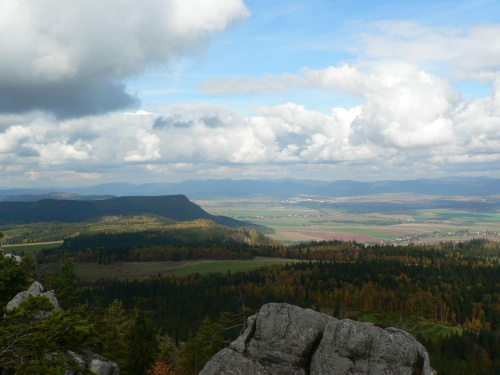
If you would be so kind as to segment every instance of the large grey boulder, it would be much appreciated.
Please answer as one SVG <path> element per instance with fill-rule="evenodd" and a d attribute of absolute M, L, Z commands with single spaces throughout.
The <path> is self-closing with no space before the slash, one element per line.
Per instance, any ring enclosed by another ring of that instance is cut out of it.
<path fill-rule="evenodd" d="M 338 320 L 325 314 L 291 305 L 290 304 L 265 304 L 257 314 L 249 318 L 247 327 L 243 334 L 228 347 L 215 355 L 205 366 L 199 375 L 242 375 L 249 374 L 272 375 L 304 374 L 313 375 L 380 375 L 384 374 L 405 375 L 432 375 L 436 372 L 430 367 L 428 355 L 424 347 L 405 331 L 392 328 L 382 329 L 371 324 L 345 320 Z"/>
<path fill-rule="evenodd" d="M 429 364 L 429 358 L 425 348 L 406 331 L 393 328 L 382 329 L 370 324 L 356 322 L 348 320 L 330 322 L 326 327 L 320 344 L 312 357 L 310 368 L 311 374 L 326 375 L 371 374 L 391 374 L 402 375 L 425 374 L 435 374 Z"/>

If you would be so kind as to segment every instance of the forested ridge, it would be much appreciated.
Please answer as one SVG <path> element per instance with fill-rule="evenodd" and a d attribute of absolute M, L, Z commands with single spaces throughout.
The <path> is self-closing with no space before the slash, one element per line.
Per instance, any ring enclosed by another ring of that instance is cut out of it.
<path fill-rule="evenodd" d="M 89 334 L 76 337 L 56 339 L 56 346 L 89 345 L 120 364 L 123 374 L 185 374 L 196 374 L 210 357 L 238 336 L 246 318 L 268 302 L 286 302 L 322 311 L 338 317 L 373 321 L 382 326 L 388 325 L 409 329 L 429 350 L 432 365 L 441 374 L 498 374 L 500 369 L 500 243 L 477 238 L 468 242 L 402 246 L 367 246 L 359 243 L 338 241 L 304 243 L 289 247 L 260 241 L 259 235 L 245 230 L 229 230 L 210 224 L 203 233 L 188 226 L 175 235 L 144 232 L 75 237 L 65 242 L 61 248 L 41 252 L 21 266 L 6 258 L 1 259 L 0 285 L 1 307 L 18 291 L 25 289 L 36 270 L 35 261 L 46 262 L 59 258 L 64 266 L 60 275 L 49 274 L 41 280 L 49 289 L 54 288 L 67 312 L 59 317 L 61 325 L 77 324 L 79 330 Z M 247 259 L 258 255 L 290 259 L 289 263 L 245 271 L 220 274 L 192 274 L 186 277 L 170 276 L 157 276 L 142 280 L 103 280 L 93 283 L 75 279 L 74 262 L 99 262 L 111 265 L 114 260 L 137 261 L 184 259 Z M 1 320 L 0 334 L 5 339 L 22 320 L 8 315 Z M 29 357 L 30 342 L 18 349 Z M 0 355 L 0 365 L 8 373 L 6 360 Z"/>
<path fill-rule="evenodd" d="M 56 222 L 73 223 L 107 215 L 125 215 L 147 213 L 157 215 L 174 220 L 185 221 L 200 219 L 208 219 L 230 227 L 240 227 L 244 223 L 228 217 L 211 215 L 199 206 L 192 202 L 184 195 L 170 195 L 168 196 L 139 196 L 121 197 L 98 200 L 88 200 L 82 201 L 46 199 L 34 202 L 0 202 L 0 221 L 3 225 L 45 222 Z"/>
<path fill-rule="evenodd" d="M 115 261 L 173 261 L 199 259 L 251 259 L 257 247 L 273 243 L 262 234 L 254 230 L 239 229 L 226 227 L 209 220 L 197 220 L 192 222 L 163 225 L 159 228 L 151 229 L 147 227 L 131 232 L 127 232 L 108 230 L 81 234 L 67 238 L 59 248 L 43 250 L 37 254 L 38 263 L 44 263 L 57 261 L 66 253 L 70 254 L 77 262 L 98 262 L 102 264 L 109 264 Z"/>

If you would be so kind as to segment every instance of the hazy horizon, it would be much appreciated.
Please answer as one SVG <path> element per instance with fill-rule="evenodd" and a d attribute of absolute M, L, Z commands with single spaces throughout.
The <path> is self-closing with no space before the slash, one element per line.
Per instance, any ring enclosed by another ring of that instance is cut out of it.
<path fill-rule="evenodd" d="M 124 188 L 128 185 L 136 187 L 140 190 L 146 186 L 186 186 L 190 192 L 193 187 L 187 184 L 199 181 L 200 185 L 195 186 L 195 190 L 202 192 L 207 190 L 213 190 L 217 183 L 229 182 L 236 183 L 240 182 L 263 183 L 269 182 L 276 183 L 288 181 L 292 182 L 296 186 L 304 186 L 305 191 L 302 194 L 308 194 L 307 187 L 315 187 L 324 186 L 321 184 L 330 184 L 342 183 L 365 184 L 367 189 L 374 184 L 383 183 L 377 187 L 383 187 L 385 183 L 396 183 L 396 184 L 415 181 L 416 183 L 428 181 L 437 186 L 444 184 L 450 188 L 449 182 L 459 181 L 466 184 L 465 186 L 456 186 L 460 190 L 467 190 L 467 186 L 473 190 L 478 186 L 476 185 L 467 185 L 468 181 L 474 182 L 478 180 L 490 180 L 500 184 L 500 178 L 485 176 L 469 177 L 465 176 L 443 176 L 445 177 L 429 178 L 424 177 L 413 179 L 358 180 L 352 179 L 322 180 L 318 179 L 302 179 L 285 177 L 253 179 L 243 178 L 215 178 L 186 180 L 175 182 L 168 181 L 158 182 L 133 182 L 121 181 L 101 183 L 94 184 L 90 183 L 78 185 L 52 185 L 31 187 L 21 186 L 14 186 L 12 187 L 0 185 L 0 193 L 3 191 L 14 191 L 13 195 L 18 195 L 18 191 L 39 191 L 40 194 L 55 193 L 68 193 L 87 194 L 79 190 L 86 190 L 101 187 L 114 187 L 118 189 Z M 165 194 L 186 194 L 186 192 L 180 190 L 174 193 L 168 192 Z M 105 195 L 122 194 L 108 190 Z M 490 191 L 494 186 L 486 185 L 482 187 Z M 224 188 L 230 188 L 234 190 L 236 186 L 229 186 L 226 184 Z M 162 192 L 157 192 L 152 195 L 162 195 Z M 429 191 L 428 194 L 436 194 Z M 301 185 L 301 183 L 306 183 L 306 185 Z M 485 195 L 479 193 L 476 195 Z"/>

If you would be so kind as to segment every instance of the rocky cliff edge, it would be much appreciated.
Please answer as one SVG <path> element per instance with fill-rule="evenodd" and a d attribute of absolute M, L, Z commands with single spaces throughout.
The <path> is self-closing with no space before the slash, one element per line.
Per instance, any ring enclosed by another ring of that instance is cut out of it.
<path fill-rule="evenodd" d="M 428 354 L 424 347 L 407 332 L 399 329 L 391 328 L 382 329 L 370 323 L 363 323 L 350 320 L 338 320 L 325 314 L 291 305 L 271 303 L 263 306 L 257 314 L 250 317 L 246 329 L 241 336 L 213 357 L 201 371 L 199 375 L 243 375 L 247 374 L 264 375 L 365 375 L 436 375 L 435 371 L 430 366 Z"/>

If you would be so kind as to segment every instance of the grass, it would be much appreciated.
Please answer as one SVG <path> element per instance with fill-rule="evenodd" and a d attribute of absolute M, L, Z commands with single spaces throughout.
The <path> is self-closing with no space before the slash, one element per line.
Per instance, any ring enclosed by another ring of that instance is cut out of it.
<path fill-rule="evenodd" d="M 358 321 L 365 322 L 378 323 L 387 326 L 395 327 L 406 330 L 413 333 L 418 333 L 426 337 L 449 336 L 453 333 L 462 334 L 462 329 L 457 326 L 449 326 L 447 325 L 424 321 L 419 321 L 410 319 L 400 318 L 399 315 L 384 314 L 378 315 L 380 314 L 367 313 L 369 314 L 364 314 L 357 318 Z"/>
<path fill-rule="evenodd" d="M 427 220 L 431 219 L 437 221 L 450 221 L 468 223 L 497 222 L 497 224 L 500 220 L 500 214 L 493 212 L 476 212 L 464 211 L 441 209 L 434 209 L 432 210 L 418 210 L 418 214 L 413 217 L 416 219 L 427 219 Z"/>
<path fill-rule="evenodd" d="M 379 231 L 372 228 L 345 227 L 338 230 L 338 232 L 349 235 L 352 233 L 356 233 L 360 234 L 365 235 L 372 238 L 376 240 L 381 240 L 391 238 L 396 238 L 400 236 L 389 232 L 385 232 L 382 226 Z"/>
<path fill-rule="evenodd" d="M 454 326 L 455 327 L 446 326 L 438 324 L 426 323 L 421 323 L 421 328 L 420 333 L 426 337 L 439 336 L 449 336 L 454 333 L 462 334 L 462 329 L 458 327 Z"/>
<path fill-rule="evenodd" d="M 6 251 L 15 254 L 20 254 L 21 252 L 28 253 L 34 253 L 40 251 L 44 249 L 50 249 L 60 247 L 64 241 L 53 241 L 51 242 L 47 242 L 27 244 L 5 245 L 3 247 Z"/>
<path fill-rule="evenodd" d="M 377 317 L 373 314 L 366 314 L 362 316 L 357 320 L 363 322 L 367 322 L 376 323 L 378 321 Z"/>
<path fill-rule="evenodd" d="M 142 279 L 159 275 L 165 275 L 186 276 L 190 274 L 197 273 L 203 274 L 210 273 L 222 273 L 243 271 L 250 270 L 264 266 L 269 266 L 277 264 L 283 264 L 294 262 L 288 259 L 257 257 L 252 260 L 207 261 L 203 260 L 181 261 L 176 262 L 172 261 L 142 262 L 116 262 L 106 265 L 100 265 L 96 263 L 79 263 L 75 264 L 75 274 L 79 279 L 90 282 L 94 282 L 100 279 L 108 279 L 127 280 Z M 40 276 L 45 276 L 49 270 L 55 274 L 60 273 L 60 262 L 46 265 L 37 270 L 36 274 Z"/>
<path fill-rule="evenodd" d="M 171 274 L 178 276 L 186 276 L 193 273 L 205 274 L 210 273 L 225 273 L 230 272 L 232 273 L 240 271 L 246 271 L 265 266 L 289 263 L 294 262 L 288 259 L 273 259 L 257 257 L 253 260 L 231 261 L 220 261 L 206 262 L 185 267 L 174 270 Z"/>

